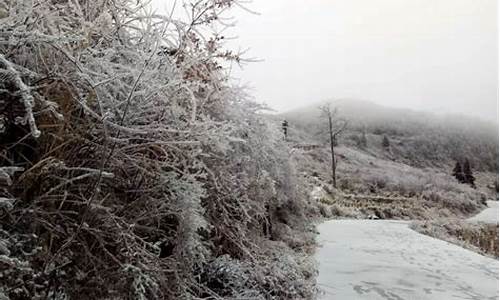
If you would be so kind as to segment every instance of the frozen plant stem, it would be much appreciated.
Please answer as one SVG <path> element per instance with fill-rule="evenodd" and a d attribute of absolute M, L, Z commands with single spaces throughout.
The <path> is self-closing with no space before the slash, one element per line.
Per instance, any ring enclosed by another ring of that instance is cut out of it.
<path fill-rule="evenodd" d="M 4 55 L 0 53 L 0 62 L 5 68 L 5 69 L 12 78 L 12 82 L 19 91 L 19 96 L 21 101 L 24 106 L 25 110 L 25 114 L 24 121 L 27 120 L 30 128 L 31 133 L 33 137 L 37 138 L 42 134 L 37 127 L 33 114 L 34 99 L 30 92 L 29 88 L 22 80 L 20 75 L 14 67 L 12 63 L 6 59 Z"/>

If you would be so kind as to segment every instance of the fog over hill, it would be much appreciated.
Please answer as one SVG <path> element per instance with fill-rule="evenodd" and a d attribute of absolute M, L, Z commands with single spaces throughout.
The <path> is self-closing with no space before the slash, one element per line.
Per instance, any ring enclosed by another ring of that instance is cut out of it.
<path fill-rule="evenodd" d="M 314 102 L 308 105 L 279 114 L 291 118 L 295 118 L 299 117 L 313 120 L 320 116 L 320 107 L 329 103 L 333 107 L 337 107 L 341 115 L 355 121 L 370 123 L 374 121 L 400 121 L 406 123 L 410 122 L 423 123 L 432 122 L 434 126 L 437 123 L 446 123 L 457 125 L 461 124 L 488 129 L 492 129 L 498 126 L 495 122 L 489 120 L 467 115 L 434 113 L 425 111 L 414 110 L 405 108 L 393 107 L 381 105 L 371 101 L 351 98 L 344 98 L 340 99 Z"/>
<path fill-rule="evenodd" d="M 325 141 L 325 135 L 321 133 L 326 125 L 321 116 L 320 107 L 328 103 L 338 109 L 338 117 L 348 121 L 348 128 L 339 140 L 341 144 L 359 146 L 359 139 L 363 132 L 366 136 L 368 143 L 365 150 L 382 154 L 393 160 L 401 161 L 416 166 L 428 166 L 447 167 L 457 160 L 469 159 L 477 169 L 493 171 L 498 168 L 498 127 L 495 123 L 468 116 L 452 115 L 442 115 L 406 109 L 382 106 L 368 101 L 352 99 L 341 99 L 319 102 L 278 115 L 279 118 L 287 119 L 290 123 L 291 127 L 296 129 L 296 135 L 303 139 L 319 142 Z M 381 150 L 381 139 L 386 135 L 391 142 L 391 148 L 388 153 Z"/>

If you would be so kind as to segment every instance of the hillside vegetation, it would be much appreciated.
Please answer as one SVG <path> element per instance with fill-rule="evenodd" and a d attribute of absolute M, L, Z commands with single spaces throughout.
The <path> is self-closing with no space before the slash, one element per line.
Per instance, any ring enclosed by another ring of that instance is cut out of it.
<path fill-rule="evenodd" d="M 318 186 L 323 188 L 316 197 L 322 204 L 322 215 L 361 218 L 431 219 L 438 217 L 463 217 L 472 215 L 485 207 L 486 199 L 496 199 L 497 193 L 498 138 L 494 125 L 464 118 L 441 117 L 407 110 L 387 108 L 371 103 L 352 100 L 333 102 L 338 108 L 337 118 L 348 120 L 348 127 L 338 138 L 336 147 L 337 169 L 337 190 L 331 189 L 331 159 L 325 120 L 321 116 L 318 106 L 313 106 L 274 117 L 289 120 L 290 126 L 289 142 L 297 147 L 296 151 L 304 154 L 296 161 L 302 175 L 311 188 Z M 466 159 L 470 160 L 476 177 L 476 188 L 459 182 L 452 176 L 453 164 Z"/>

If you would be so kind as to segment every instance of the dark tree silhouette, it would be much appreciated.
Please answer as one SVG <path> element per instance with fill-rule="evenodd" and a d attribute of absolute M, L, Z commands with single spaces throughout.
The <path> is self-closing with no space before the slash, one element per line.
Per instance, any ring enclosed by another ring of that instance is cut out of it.
<path fill-rule="evenodd" d="M 387 136 L 385 135 L 384 134 L 382 142 L 382 146 L 385 148 L 389 148 L 390 146 L 390 142 Z"/>
<path fill-rule="evenodd" d="M 284 120 L 282 123 L 282 128 L 284 135 L 284 139 L 287 140 L 288 134 L 288 127 L 289 125 L 287 120 Z"/>
<path fill-rule="evenodd" d="M 466 183 L 470 185 L 475 188 L 475 178 L 472 173 L 471 167 L 468 159 L 466 159 L 464 165 L 463 169 L 464 177 L 464 183 Z"/>
<path fill-rule="evenodd" d="M 461 166 L 460 162 L 457 161 L 452 174 L 460 183 L 464 183 L 465 181 L 465 176 Z"/>

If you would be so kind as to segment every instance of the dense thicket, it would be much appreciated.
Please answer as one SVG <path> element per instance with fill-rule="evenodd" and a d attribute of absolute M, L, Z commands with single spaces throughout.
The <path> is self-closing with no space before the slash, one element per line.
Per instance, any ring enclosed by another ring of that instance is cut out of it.
<path fill-rule="evenodd" d="M 301 254 L 311 240 L 308 234 L 301 187 L 296 178 L 289 152 L 278 129 L 271 127 L 258 116 L 260 109 L 238 89 L 230 86 L 221 60 L 239 60 L 238 56 L 223 49 L 221 35 L 207 35 L 207 28 L 218 22 L 220 14 L 238 3 L 230 0 L 206 0 L 183 3 L 190 17 L 184 21 L 167 16 L 150 14 L 141 1 L 117 0 L 26 0 L 1 2 L 0 7 L 0 255 L 0 296 L 16 299 L 97 299 L 110 298 L 151 299 L 228 298 L 233 297 L 295 299 L 312 297 L 313 270 Z"/>

